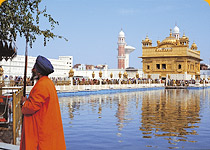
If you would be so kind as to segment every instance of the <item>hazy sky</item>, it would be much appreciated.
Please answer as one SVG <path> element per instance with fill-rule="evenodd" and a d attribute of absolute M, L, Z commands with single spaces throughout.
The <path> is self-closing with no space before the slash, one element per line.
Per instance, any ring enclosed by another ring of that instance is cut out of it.
<path fill-rule="evenodd" d="M 117 68 L 117 46 L 118 35 L 121 29 L 122 28 L 125 33 L 127 44 L 136 48 L 136 50 L 130 54 L 130 66 L 137 68 L 142 68 L 141 58 L 137 58 L 142 55 L 142 46 L 141 41 L 148 35 L 153 42 L 153 46 L 157 46 L 156 41 L 158 40 L 163 41 L 168 35 L 169 37 L 170 29 L 174 28 L 176 23 L 179 28 L 182 36 L 184 32 L 187 37 L 188 35 L 190 42 L 190 47 L 194 40 L 197 45 L 204 63 L 209 64 L 210 58 L 210 7 L 208 3 L 203 0 L 43 0 L 42 5 L 47 6 L 47 10 L 55 19 L 59 21 L 60 25 L 55 28 L 54 33 L 65 36 L 69 41 L 67 42 L 61 39 L 55 39 L 48 42 L 46 47 L 43 46 L 43 40 L 40 36 L 34 44 L 32 49 L 29 49 L 29 55 L 34 56 L 43 55 L 49 58 L 58 58 L 58 56 L 73 56 L 74 60 L 73 64 L 81 63 L 82 64 L 90 64 L 94 65 L 101 64 L 107 64 L 111 68 Z M 18 39 L 17 46 L 19 55 L 24 55 L 25 47 L 25 43 L 22 39 Z M 43 27 L 45 27 L 46 23 L 43 23 Z M 40 20 L 42 21 L 47 22 L 47 20 Z"/>

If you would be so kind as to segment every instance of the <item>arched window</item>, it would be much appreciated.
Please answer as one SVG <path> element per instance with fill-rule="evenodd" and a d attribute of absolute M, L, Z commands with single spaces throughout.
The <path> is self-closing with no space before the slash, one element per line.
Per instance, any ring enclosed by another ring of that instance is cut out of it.
<path fill-rule="evenodd" d="M 181 69 L 181 64 L 179 64 L 178 67 L 178 69 Z"/>

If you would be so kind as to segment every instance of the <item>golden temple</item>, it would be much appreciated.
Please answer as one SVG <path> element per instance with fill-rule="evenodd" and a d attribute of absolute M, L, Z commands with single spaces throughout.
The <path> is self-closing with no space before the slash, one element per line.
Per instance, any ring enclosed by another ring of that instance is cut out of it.
<path fill-rule="evenodd" d="M 148 36 L 143 40 L 142 41 L 142 58 L 143 66 L 143 70 L 144 74 L 150 75 L 153 74 L 159 75 L 159 78 L 165 79 L 168 76 L 170 79 L 170 75 L 186 75 L 186 74 L 192 78 L 195 79 L 196 75 L 199 76 L 200 74 L 200 61 L 203 59 L 200 59 L 200 51 L 198 51 L 198 48 L 194 41 L 190 48 L 189 45 L 189 39 L 184 33 L 182 37 L 179 37 L 179 29 L 176 25 L 175 27 L 172 34 L 172 30 L 170 30 L 170 34 L 168 38 L 167 36 L 161 43 L 158 39 L 157 44 L 157 46 L 152 46 L 152 40 L 149 39 Z"/>

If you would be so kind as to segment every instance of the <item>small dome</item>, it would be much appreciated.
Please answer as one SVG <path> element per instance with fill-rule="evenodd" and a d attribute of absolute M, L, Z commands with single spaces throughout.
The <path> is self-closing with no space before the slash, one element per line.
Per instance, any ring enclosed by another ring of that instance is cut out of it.
<path fill-rule="evenodd" d="M 147 35 L 144 41 L 143 39 L 142 42 L 143 46 L 152 46 L 152 40 L 149 39 Z"/>
<path fill-rule="evenodd" d="M 147 37 L 146 35 L 145 41 L 149 41 L 148 35 Z"/>
<path fill-rule="evenodd" d="M 150 42 L 150 39 L 148 38 L 148 34 L 145 39 L 145 42 Z"/>
<path fill-rule="evenodd" d="M 173 33 L 180 33 L 179 30 L 179 29 L 176 25 L 173 30 Z"/>
<path fill-rule="evenodd" d="M 197 50 L 197 46 L 194 41 L 192 45 L 191 44 L 191 49 L 196 50 Z"/>
<path fill-rule="evenodd" d="M 181 40 L 188 40 L 188 37 L 185 36 L 185 33 L 183 33 L 183 37 L 182 35 Z"/>
<path fill-rule="evenodd" d="M 197 46 L 194 41 L 192 45 L 193 47 L 197 47 Z"/>
<path fill-rule="evenodd" d="M 147 35 L 145 39 L 146 40 L 142 40 L 142 43 L 152 43 L 152 40 L 149 39 Z"/>
<path fill-rule="evenodd" d="M 121 30 L 119 34 L 119 37 L 125 37 L 125 33 Z"/>

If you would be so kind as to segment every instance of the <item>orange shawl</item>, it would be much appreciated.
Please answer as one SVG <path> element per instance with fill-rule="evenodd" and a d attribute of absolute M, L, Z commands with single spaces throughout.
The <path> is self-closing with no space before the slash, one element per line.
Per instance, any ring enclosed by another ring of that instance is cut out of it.
<path fill-rule="evenodd" d="M 21 138 L 20 150 L 65 150 L 66 148 L 63 129 L 60 110 L 58 98 L 57 93 L 55 87 L 53 83 L 47 76 L 42 76 L 38 81 L 31 91 L 29 97 L 24 104 L 22 108 L 22 113 L 24 114 L 24 118 L 23 127 Z"/>

